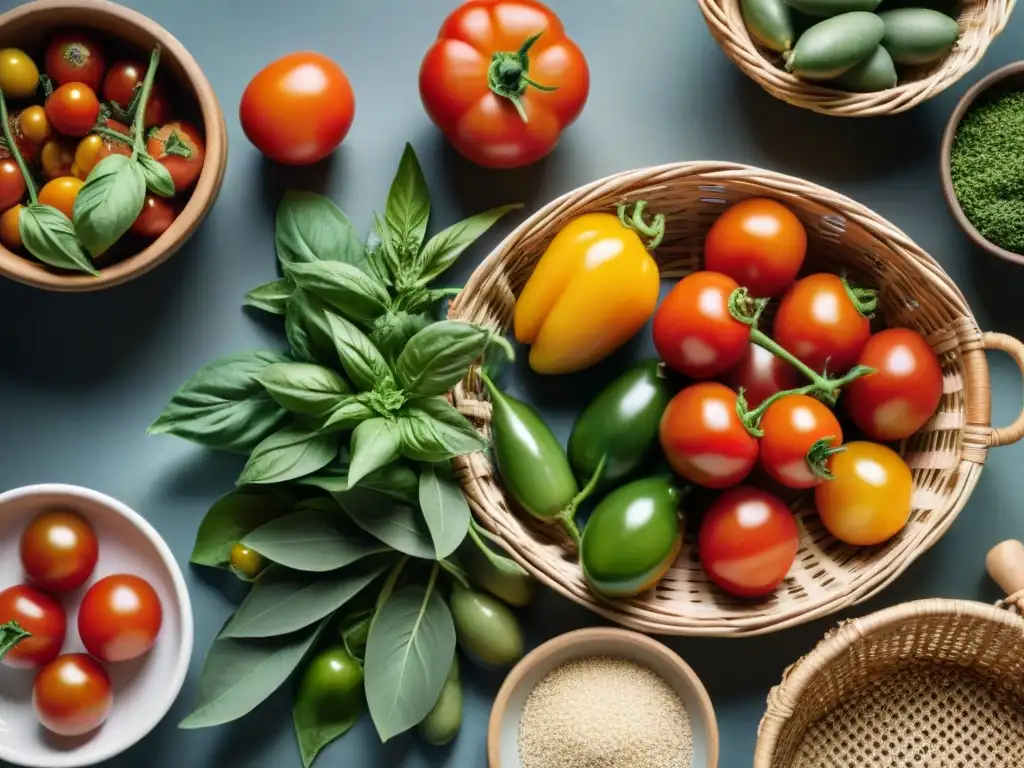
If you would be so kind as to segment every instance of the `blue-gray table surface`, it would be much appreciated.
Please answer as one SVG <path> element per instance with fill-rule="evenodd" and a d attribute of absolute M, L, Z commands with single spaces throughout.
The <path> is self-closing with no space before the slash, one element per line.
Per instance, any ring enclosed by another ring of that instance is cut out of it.
<path fill-rule="evenodd" d="M 612 172 L 680 160 L 734 160 L 806 178 L 850 196 L 892 221 L 938 260 L 961 288 L 983 329 L 1024 335 L 1019 299 L 1022 268 L 1001 262 L 975 248 L 956 227 L 941 194 L 938 159 L 942 130 L 956 100 L 973 81 L 1020 55 L 1024 16 L 1014 18 L 980 65 L 959 84 L 906 115 L 866 120 L 827 118 L 778 102 L 742 75 L 718 49 L 693 0 L 550 0 L 592 67 L 592 88 L 587 108 L 550 157 L 529 169 L 501 172 L 477 168 L 454 153 L 426 117 L 417 94 L 419 61 L 456 0 L 245 0 L 127 0 L 176 35 L 202 65 L 224 107 L 231 147 L 223 193 L 203 227 L 172 261 L 130 285 L 98 294 L 62 295 L 0 282 L 0 489 L 41 482 L 81 483 L 117 497 L 147 517 L 167 540 L 186 573 L 196 616 L 195 654 L 183 693 L 162 726 L 108 768 L 282 768 L 301 765 L 292 730 L 288 695 L 280 693 L 240 722 L 204 731 L 179 731 L 176 724 L 189 712 L 206 649 L 233 606 L 228 596 L 187 563 L 197 526 L 210 502 L 232 487 L 242 459 L 213 453 L 169 437 L 146 437 L 145 430 L 172 391 L 201 365 L 227 353 L 284 344 L 279 327 L 240 309 L 244 291 L 275 276 L 272 217 L 281 192 L 289 186 L 327 191 L 364 231 L 381 208 L 405 141 L 416 147 L 432 192 L 434 228 L 496 204 L 522 200 L 527 208 L 500 225 L 464 257 L 450 278 L 458 285 L 516 222 L 557 195 Z M 1016 446 L 991 451 L 977 490 L 947 535 L 881 596 L 848 612 L 769 636 L 738 640 L 674 638 L 668 642 L 697 670 L 713 697 L 722 732 L 721 768 L 749 767 L 766 696 L 786 666 L 808 651 L 836 621 L 900 602 L 934 595 L 992 601 L 999 596 L 984 574 L 983 555 L 998 540 L 1024 535 L 1019 506 L 1024 489 L 1023 448 Z M 284 170 L 266 162 L 244 138 L 236 115 L 241 94 L 250 77 L 272 59 L 302 48 L 328 53 L 347 71 L 356 93 L 357 115 L 349 137 L 330 161 L 310 169 Z M 428 748 L 410 735 L 381 746 L 368 718 L 322 756 L 323 765 L 476 768 L 485 764 L 486 718 L 503 673 L 476 671 L 466 675 L 467 703 L 463 732 L 449 749 Z M 583 609 L 547 591 L 523 614 L 531 646 L 567 630 L 599 622 Z M 991 355 L 993 422 L 1008 424 L 1022 407 L 1020 375 L 1007 357 Z M 582 402 L 574 392 L 528 390 L 564 439 Z M 521 365 L 511 376 L 512 391 L 522 391 L 527 374 Z"/>

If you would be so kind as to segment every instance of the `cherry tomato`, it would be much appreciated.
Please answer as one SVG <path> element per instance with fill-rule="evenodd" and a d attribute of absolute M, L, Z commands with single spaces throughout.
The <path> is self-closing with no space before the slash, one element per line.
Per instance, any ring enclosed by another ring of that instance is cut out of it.
<path fill-rule="evenodd" d="M 33 689 L 33 705 L 40 723 L 49 730 L 61 736 L 79 736 L 93 731 L 105 722 L 113 705 L 112 687 L 107 673 L 99 663 L 85 654 L 67 654 L 56 659 L 41 670 L 36 678 Z"/>
<path fill-rule="evenodd" d="M 169 94 L 161 82 L 156 81 L 151 89 L 144 115 L 144 125 L 147 129 L 159 125 L 163 125 L 171 120 L 171 102 Z"/>
<path fill-rule="evenodd" d="M 855 306 L 842 279 L 832 274 L 821 273 L 808 276 L 798 281 L 785 295 L 779 305 L 773 329 L 773 336 L 779 344 L 813 369 L 820 372 L 827 368 L 830 373 L 845 372 L 854 365 L 870 335 L 870 321 Z"/>
<path fill-rule="evenodd" d="M 84 585 L 92 573 L 98 558 L 98 542 L 94 530 L 87 520 L 76 512 L 65 509 L 53 509 L 37 515 L 22 533 L 20 544 L 20 555 L 23 568 L 33 582 L 44 589 L 52 591 L 74 590 Z"/>
<path fill-rule="evenodd" d="M 91 33 L 78 29 L 60 31 L 52 39 L 45 52 L 44 59 L 45 71 L 59 87 L 72 82 L 83 83 L 94 91 L 98 91 L 106 69 L 106 61 L 102 48 Z"/>
<path fill-rule="evenodd" d="M 750 342 L 750 327 L 734 318 L 729 311 L 729 297 L 739 286 L 733 279 L 723 274 L 711 272 L 695 272 L 680 280 L 662 302 L 655 314 L 653 324 L 654 343 L 659 354 L 669 367 L 694 379 L 708 379 L 724 373 L 737 364 L 746 352 Z"/>
<path fill-rule="evenodd" d="M 752 198 L 733 205 L 716 220 L 707 234 L 704 250 L 706 269 L 727 274 L 747 289 L 752 297 L 774 297 L 782 294 L 794 281 L 804 261 L 807 245 L 807 235 L 802 223 L 790 209 L 775 200 L 764 198 Z"/>
<path fill-rule="evenodd" d="M 858 363 L 873 368 L 875 372 L 857 379 L 845 389 L 842 400 L 846 410 L 855 424 L 871 439 L 888 442 L 908 437 L 923 427 L 936 411 L 942 397 L 943 381 L 941 365 L 933 350 L 921 335 L 910 329 L 889 329 L 872 336 L 862 350 Z"/>
<path fill-rule="evenodd" d="M 713 489 L 725 488 L 738 484 L 747 476 L 756 463 L 759 446 L 743 425 L 736 411 L 737 394 L 721 383 L 705 382 L 686 387 L 671 400 L 662 417 L 659 430 L 660 442 L 667 460 L 675 472 L 694 483 Z"/>
<path fill-rule="evenodd" d="M 0 160 L 0 210 L 6 210 L 21 202 L 27 191 L 25 180 L 16 162 L 10 159 Z"/>
<path fill-rule="evenodd" d="M 126 109 L 134 99 L 136 89 L 144 80 L 149 65 L 137 60 L 122 60 L 113 64 L 107 72 L 103 82 L 102 93 L 105 100 L 114 102 Z M 162 83 L 156 80 L 148 98 L 144 122 L 146 128 L 170 121 L 170 99 Z"/>
<path fill-rule="evenodd" d="M 63 137 L 47 141 L 42 148 L 41 159 L 43 174 L 47 179 L 54 179 L 59 177 L 72 175 L 76 146 L 73 140 Z"/>
<path fill-rule="evenodd" d="M 772 593 L 785 578 L 795 560 L 799 547 L 799 531 L 792 512 L 781 500 L 766 491 L 749 487 L 738 487 L 722 493 L 707 511 L 701 523 L 698 538 L 699 555 L 703 568 L 711 580 L 724 590 L 738 597 L 761 597 Z"/>
<path fill-rule="evenodd" d="M 162 607 L 158 596 L 150 584 L 140 577 L 126 574 L 105 577 L 88 589 L 79 609 L 78 622 L 79 633 L 86 648 L 93 656 L 108 662 L 126 661 L 143 655 L 153 647 L 162 623 Z"/>
<path fill-rule="evenodd" d="M 39 157 L 40 146 L 28 138 L 23 132 L 18 114 L 11 112 L 8 116 L 8 124 L 17 147 L 25 162 L 31 167 Z M 3 145 L 0 149 L 0 160 L 13 159 L 13 155 L 7 147 Z"/>
<path fill-rule="evenodd" d="M 53 128 L 68 136 L 84 136 L 90 132 L 95 125 L 99 116 L 100 105 L 95 93 L 87 84 L 72 82 L 63 85 L 52 93 L 45 103 L 46 114 Z"/>
<path fill-rule="evenodd" d="M 15 48 L 5 48 L 0 51 L 0 89 L 8 99 L 21 99 L 30 97 L 35 94 L 39 83 L 40 74 L 34 61 L 22 50 Z"/>
<path fill-rule="evenodd" d="M 20 233 L 20 216 L 23 206 L 19 204 L 5 211 L 0 217 L 0 242 L 6 247 L 11 250 L 17 249 L 23 245 Z"/>
<path fill-rule="evenodd" d="M 723 382 L 738 392 L 742 388 L 749 408 L 754 409 L 774 393 L 799 387 L 802 379 L 796 369 L 786 361 L 754 343 L 750 343 L 739 362 L 723 378 Z"/>
<path fill-rule="evenodd" d="M 201 173 L 205 157 L 205 145 L 198 129 L 186 122 L 176 121 L 164 125 L 151 134 L 147 142 L 147 151 L 156 160 L 165 166 L 172 176 L 176 192 L 183 192 L 193 185 Z"/>
<path fill-rule="evenodd" d="M 160 236 L 171 226 L 177 215 L 176 210 L 170 202 L 160 197 L 151 194 L 147 194 L 144 202 L 143 209 L 131 227 L 132 232 L 142 237 L 154 239 Z"/>
<path fill-rule="evenodd" d="M 47 664 L 60 654 L 66 634 L 66 616 L 63 608 L 54 598 L 32 586 L 20 585 L 0 591 L 0 626 L 14 620 L 32 636 L 20 641 L 3 659 L 4 665 L 20 668 L 33 668 Z"/>
<path fill-rule="evenodd" d="M 38 200 L 40 204 L 52 206 L 63 213 L 71 220 L 73 213 L 73 209 L 75 200 L 84 183 L 83 179 L 71 176 L 54 179 L 46 183 L 38 193 Z"/>
<path fill-rule="evenodd" d="M 835 449 L 841 445 L 843 437 L 841 428 L 833 412 L 819 401 L 807 395 L 794 394 L 784 396 L 770 405 L 765 412 L 759 425 L 764 434 L 760 440 L 760 463 L 768 475 L 784 485 L 794 488 L 812 488 L 826 479 Z"/>
<path fill-rule="evenodd" d="M 22 110 L 18 117 L 18 125 L 25 138 L 36 144 L 43 144 L 50 137 L 50 129 L 44 108 L 37 105 Z"/>
<path fill-rule="evenodd" d="M 132 147 L 127 143 L 101 136 L 97 134 L 90 134 L 80 141 L 75 151 L 74 162 L 74 175 L 82 179 L 86 178 L 100 161 L 112 154 L 120 154 L 129 157 L 132 153 Z M 117 121 L 107 120 L 106 125 L 128 136 L 130 129 Z"/>
<path fill-rule="evenodd" d="M 891 538 L 905 526 L 912 509 L 913 482 L 910 470 L 899 454 L 884 445 L 868 442 L 856 441 L 845 444 L 845 450 L 833 456 L 831 471 L 834 478 L 815 487 L 815 504 L 823 524 L 834 537 L 848 544 L 865 546 L 879 544 Z"/>
<path fill-rule="evenodd" d="M 353 90 L 344 72 L 334 61 L 318 53 L 300 52 L 290 54 L 278 59 L 256 74 L 244 91 L 240 107 L 240 118 L 245 135 L 259 151 L 276 162 L 292 166 L 312 164 L 326 157 L 343 141 L 353 122 L 355 107 Z"/>

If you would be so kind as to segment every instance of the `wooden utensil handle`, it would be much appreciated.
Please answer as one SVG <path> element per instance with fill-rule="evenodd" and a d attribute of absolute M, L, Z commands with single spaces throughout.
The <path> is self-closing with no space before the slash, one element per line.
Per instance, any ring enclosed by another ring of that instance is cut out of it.
<path fill-rule="evenodd" d="M 1024 543 L 1017 540 L 1006 540 L 992 548 L 986 556 L 986 565 L 989 575 L 1005 592 L 1009 597 L 1024 591 Z"/>

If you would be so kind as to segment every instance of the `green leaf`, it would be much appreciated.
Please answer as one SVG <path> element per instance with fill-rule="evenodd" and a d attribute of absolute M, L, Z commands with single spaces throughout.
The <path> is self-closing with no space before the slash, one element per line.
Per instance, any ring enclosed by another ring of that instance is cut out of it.
<path fill-rule="evenodd" d="M 365 262 L 364 247 L 356 231 L 340 208 L 328 198 L 314 193 L 293 190 L 285 193 L 276 215 L 275 239 L 278 256 L 281 266 L 319 261 L 339 261 L 361 268 Z"/>
<path fill-rule="evenodd" d="M 393 284 L 384 251 L 383 244 L 379 231 L 375 230 L 368 236 L 366 244 L 366 258 L 370 269 L 370 273 L 377 277 L 383 285 L 390 288 Z M 383 226 L 375 215 L 375 224 L 378 229 Z"/>
<path fill-rule="evenodd" d="M 354 488 L 345 492 L 333 494 L 343 509 L 362 530 L 401 553 L 423 559 L 435 559 L 435 549 L 428 529 L 422 516 L 415 506 L 403 503 L 379 493 L 359 488 Z"/>
<path fill-rule="evenodd" d="M 385 212 L 385 222 L 391 246 L 401 261 L 412 264 L 425 238 L 430 210 L 430 201 L 428 188 L 415 152 L 411 144 L 407 144 L 388 195 Z"/>
<path fill-rule="evenodd" d="M 408 312 L 390 310 L 375 320 L 370 333 L 370 339 L 390 365 L 395 364 L 408 342 L 414 335 L 428 326 L 432 322 L 426 314 L 413 314 Z"/>
<path fill-rule="evenodd" d="M 289 299 L 294 291 L 294 285 L 288 278 L 282 278 L 261 285 L 251 290 L 245 295 L 244 304 L 276 315 L 285 315 Z"/>
<path fill-rule="evenodd" d="M 256 446 L 237 481 L 238 485 L 276 483 L 295 479 L 313 473 L 327 465 L 336 457 L 338 450 L 337 435 L 321 433 L 316 426 L 301 422 L 296 422 L 286 426 L 268 437 Z"/>
<path fill-rule="evenodd" d="M 390 301 L 390 296 L 386 288 L 377 279 L 358 268 L 342 262 L 313 262 L 309 263 L 289 265 L 287 273 L 297 286 L 316 296 L 343 316 L 358 322 L 368 323 L 387 311 Z"/>
<path fill-rule="evenodd" d="M 259 639 L 240 639 L 219 637 L 214 642 L 205 660 L 192 713 L 178 725 L 181 729 L 193 729 L 220 725 L 240 718 L 252 711 L 282 685 L 299 665 L 318 637 L 326 622 L 289 634 Z"/>
<path fill-rule="evenodd" d="M 99 275 L 80 243 L 70 220 L 60 211 L 54 207 L 37 203 L 24 206 L 19 217 L 19 233 L 25 247 L 33 256 L 46 264 L 57 268 L 85 272 L 94 275 Z"/>
<path fill-rule="evenodd" d="M 148 429 L 149 434 L 171 434 L 211 448 L 247 454 L 279 427 L 285 413 L 255 377 L 268 366 L 287 361 L 285 356 L 271 352 L 261 351 L 242 353 L 222 358 L 203 367 L 175 393 L 161 415 Z"/>
<path fill-rule="evenodd" d="M 447 572 L 459 583 L 464 587 L 468 589 L 472 586 L 466 572 L 461 566 L 459 562 L 453 559 L 443 559 L 438 561 L 441 568 Z"/>
<path fill-rule="evenodd" d="M 285 513 L 288 509 L 278 498 L 239 491 L 232 491 L 219 499 L 210 507 L 199 527 L 190 559 L 192 563 L 214 567 L 227 567 L 232 548 L 249 533 Z"/>
<path fill-rule="evenodd" d="M 421 286 L 425 286 L 449 268 L 465 250 L 507 213 L 522 208 L 522 204 L 512 204 L 495 208 L 472 216 L 451 226 L 437 234 L 427 242 L 417 260 L 418 281 Z"/>
<path fill-rule="evenodd" d="M 309 363 L 280 363 L 267 367 L 257 375 L 257 379 L 266 389 L 278 404 L 290 412 L 311 417 L 324 418 L 341 403 L 343 399 L 350 391 L 347 383 L 334 371 L 325 367 Z"/>
<path fill-rule="evenodd" d="M 175 196 L 175 190 L 173 178 L 167 168 L 147 154 L 140 154 L 136 159 L 142 170 L 146 186 L 149 190 L 160 197 L 171 198 Z"/>
<path fill-rule="evenodd" d="M 18 621 L 10 621 L 0 625 L 0 661 L 21 642 L 26 639 L 31 637 L 32 635 L 19 625 Z"/>
<path fill-rule="evenodd" d="M 437 559 L 441 560 L 450 556 L 460 545 L 468 533 L 471 515 L 470 509 L 461 489 L 453 476 L 449 467 L 443 464 L 425 464 L 421 470 L 419 486 L 419 505 L 433 541 Z"/>
<path fill-rule="evenodd" d="M 388 551 L 377 542 L 342 526 L 342 511 L 333 499 L 324 499 L 333 505 L 332 511 L 305 508 L 271 521 L 247 534 L 242 543 L 273 562 L 299 571 L 312 572 L 324 572 L 342 568 L 366 557 Z"/>
<path fill-rule="evenodd" d="M 351 443 L 351 460 L 348 477 L 349 486 L 356 486 L 365 476 L 397 459 L 400 454 L 402 444 L 401 437 L 397 424 L 392 420 L 381 418 L 373 418 L 359 424 L 353 432 Z"/>
<path fill-rule="evenodd" d="M 288 302 L 286 312 L 285 328 L 290 347 L 294 356 L 303 361 L 323 364 L 333 368 L 337 362 L 337 357 L 330 327 L 328 323 L 326 309 L 321 301 L 307 292 L 296 288 Z"/>
<path fill-rule="evenodd" d="M 358 721 L 366 709 L 363 682 L 360 677 L 358 688 L 350 694 L 339 699 L 338 695 L 322 694 L 309 694 L 304 699 L 301 687 L 297 692 L 293 708 L 293 723 L 304 768 L 311 768 L 318 754 L 329 744 L 345 735 Z"/>
<path fill-rule="evenodd" d="M 405 462 L 397 461 L 386 465 L 364 476 L 359 482 L 359 488 L 378 492 L 409 504 L 418 504 L 419 477 L 415 469 Z M 330 493 L 337 493 L 349 490 L 348 479 L 348 462 L 343 462 L 330 466 L 314 474 L 295 481 L 299 484 L 317 487 Z"/>
<path fill-rule="evenodd" d="M 448 606 L 434 588 L 433 578 L 427 588 L 420 586 L 408 586 L 392 594 L 379 611 L 372 624 L 365 657 L 366 692 L 371 715 L 381 740 L 385 741 L 414 727 L 424 719 L 437 701 L 455 656 L 456 637 L 454 625 Z"/>
<path fill-rule="evenodd" d="M 103 253 L 118 241 L 130 228 L 141 212 L 145 201 L 146 181 L 142 167 L 133 159 L 123 155 L 113 154 L 100 161 L 91 172 L 75 198 L 73 210 L 74 229 L 80 241 L 91 255 L 95 257 Z"/>
<path fill-rule="evenodd" d="M 374 561 L 321 574 L 299 572 L 277 565 L 271 565 L 256 579 L 252 590 L 221 633 L 222 638 L 256 638 L 277 636 L 290 633 L 316 623 L 335 612 L 391 567 L 394 558 L 378 558 Z"/>
<path fill-rule="evenodd" d="M 326 313 L 328 326 L 341 362 L 351 382 L 361 391 L 368 391 L 387 382 L 393 383 L 393 376 L 386 362 L 369 338 L 351 322 L 331 312 Z"/>
<path fill-rule="evenodd" d="M 326 431 L 341 431 L 351 429 L 361 423 L 375 416 L 375 411 L 361 400 L 362 395 L 356 396 L 349 395 L 345 397 L 332 409 L 324 422 L 322 429 Z"/>
<path fill-rule="evenodd" d="M 411 338 L 398 358 L 395 369 L 398 384 L 411 397 L 417 398 L 444 395 L 464 378 L 472 365 L 484 352 L 488 344 L 490 334 L 485 328 L 471 323 L 446 320 L 430 324 Z"/>
<path fill-rule="evenodd" d="M 487 441 L 476 431 L 466 418 L 441 397 L 433 397 L 414 401 L 403 409 L 398 420 L 402 445 L 401 453 L 405 456 L 416 461 L 437 462 L 485 449 Z"/>

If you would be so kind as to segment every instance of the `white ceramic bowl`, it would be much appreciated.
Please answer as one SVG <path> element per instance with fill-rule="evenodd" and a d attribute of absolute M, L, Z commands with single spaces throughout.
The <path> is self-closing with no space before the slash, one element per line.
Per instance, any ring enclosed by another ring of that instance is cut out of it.
<path fill-rule="evenodd" d="M 717 720 L 707 691 L 693 670 L 673 651 L 661 643 L 637 632 L 616 628 L 602 628 L 578 630 L 561 635 L 540 646 L 525 657 L 513 668 L 500 689 L 491 713 L 488 735 L 488 759 L 490 768 L 522 768 L 518 746 L 519 723 L 523 707 L 531 691 L 549 672 L 568 661 L 585 656 L 610 656 L 629 659 L 654 671 L 677 693 L 689 715 L 693 734 L 693 759 L 690 768 L 717 768 L 719 747 Z"/>
<path fill-rule="evenodd" d="M 21 532 L 38 511 L 54 506 L 70 507 L 84 516 L 93 525 L 100 543 L 99 560 L 92 578 L 80 591 L 57 595 L 67 611 L 68 630 L 63 653 L 84 652 L 77 630 L 77 604 L 92 582 L 115 573 L 130 573 L 145 578 L 154 587 L 162 602 L 163 622 L 155 647 L 142 658 L 120 664 L 104 664 L 114 688 L 114 705 L 108 721 L 95 732 L 79 738 L 65 738 L 52 735 L 38 724 L 31 701 L 34 671 L 14 669 L 0 665 L 0 760 L 31 768 L 71 768 L 94 765 L 115 756 L 140 741 L 162 720 L 179 694 L 189 666 L 193 643 L 193 616 L 184 578 L 168 546 L 148 522 L 122 503 L 97 491 L 61 484 L 27 486 L 0 494 L 0 590 L 25 581 L 17 551 Z"/>

